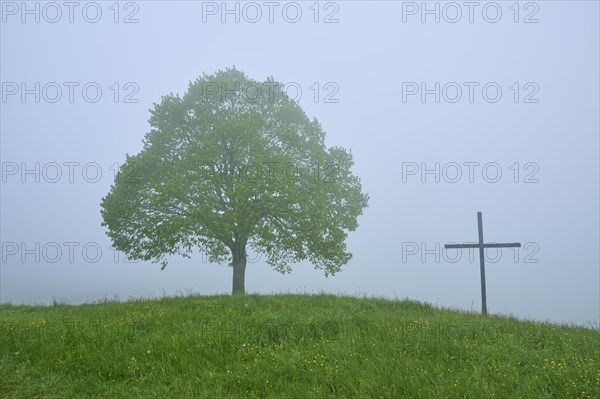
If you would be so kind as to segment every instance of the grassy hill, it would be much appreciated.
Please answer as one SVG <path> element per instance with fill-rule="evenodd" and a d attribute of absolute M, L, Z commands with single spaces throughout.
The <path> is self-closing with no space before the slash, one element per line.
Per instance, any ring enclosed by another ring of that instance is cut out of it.
<path fill-rule="evenodd" d="M 0 306 L 0 398 L 132 397 L 215 398 L 221 397 L 278 398 L 446 398 L 466 397 L 473 398 L 600 398 L 600 333 L 594 330 L 438 309 L 418 302 L 320 295 L 193 296 L 72 306 Z"/>

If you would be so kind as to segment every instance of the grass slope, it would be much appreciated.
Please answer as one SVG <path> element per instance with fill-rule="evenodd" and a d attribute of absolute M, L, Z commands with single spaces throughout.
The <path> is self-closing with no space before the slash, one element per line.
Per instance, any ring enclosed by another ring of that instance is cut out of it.
<path fill-rule="evenodd" d="M 487 397 L 506 398 L 600 398 L 600 333 L 594 330 L 438 309 L 418 302 L 321 295 L 194 296 L 72 306 L 0 306 L 0 398 L 154 397 L 315 398 L 401 398 Z"/>

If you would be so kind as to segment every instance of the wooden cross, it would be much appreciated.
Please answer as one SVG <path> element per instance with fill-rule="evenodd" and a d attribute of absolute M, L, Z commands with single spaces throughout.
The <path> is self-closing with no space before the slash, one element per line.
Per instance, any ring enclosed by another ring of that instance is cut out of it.
<path fill-rule="evenodd" d="M 486 315 L 487 313 L 485 271 L 484 248 L 498 248 L 521 247 L 520 243 L 484 243 L 483 239 L 482 216 L 482 212 L 477 212 L 479 242 L 475 244 L 446 244 L 444 248 L 453 248 L 457 249 L 468 248 L 479 248 L 480 262 L 481 287 L 482 305 L 482 314 Z"/>

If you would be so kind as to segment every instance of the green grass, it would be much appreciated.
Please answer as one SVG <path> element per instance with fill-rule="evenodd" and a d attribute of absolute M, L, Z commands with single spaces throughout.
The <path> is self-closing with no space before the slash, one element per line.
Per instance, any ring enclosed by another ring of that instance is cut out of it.
<path fill-rule="evenodd" d="M 600 398 L 600 333 L 596 330 L 439 309 L 418 302 L 323 295 L 249 295 L 245 296 L 193 296 L 81 305 L 29 306 L 0 305 L 0 398 L 78 398 L 83 397 L 232 398 L 463 398 Z"/>

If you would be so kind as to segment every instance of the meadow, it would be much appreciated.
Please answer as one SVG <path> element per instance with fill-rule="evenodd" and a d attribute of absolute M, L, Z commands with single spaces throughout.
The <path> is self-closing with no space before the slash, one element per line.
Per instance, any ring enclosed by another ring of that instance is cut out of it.
<path fill-rule="evenodd" d="M 438 308 L 416 301 L 322 295 L 289 295 L 184 296 L 77 305 L 30 306 L 0 305 L 0 398 L 382 398 L 600 398 L 600 333 L 597 329 L 537 322 L 496 315 L 489 316 Z"/>

